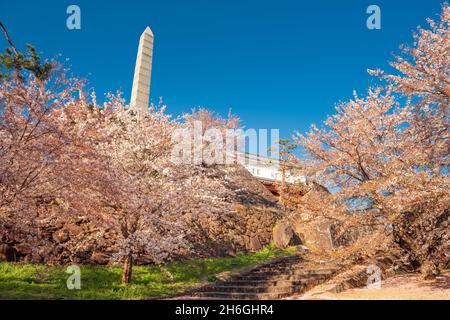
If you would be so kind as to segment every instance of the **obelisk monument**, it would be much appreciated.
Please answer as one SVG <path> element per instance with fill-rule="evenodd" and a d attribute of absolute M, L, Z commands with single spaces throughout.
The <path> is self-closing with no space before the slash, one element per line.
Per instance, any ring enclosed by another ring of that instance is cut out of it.
<path fill-rule="evenodd" d="M 153 49 L 153 41 L 154 37 L 151 29 L 147 27 L 140 38 L 136 63 L 134 76 L 132 90 L 130 106 L 140 115 L 144 115 L 148 112 L 150 91 Z"/>

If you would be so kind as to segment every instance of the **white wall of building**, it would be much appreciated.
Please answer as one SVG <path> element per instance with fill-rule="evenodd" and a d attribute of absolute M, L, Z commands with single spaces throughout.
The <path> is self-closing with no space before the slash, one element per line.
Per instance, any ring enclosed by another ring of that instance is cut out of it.
<path fill-rule="evenodd" d="M 281 182 L 281 174 L 280 161 L 277 159 L 263 157 L 245 153 L 238 153 L 237 156 L 238 161 L 254 176 L 259 179 L 271 181 Z M 286 182 L 290 183 L 294 183 L 299 182 L 305 183 L 306 179 L 302 176 L 292 174 L 286 171 Z"/>

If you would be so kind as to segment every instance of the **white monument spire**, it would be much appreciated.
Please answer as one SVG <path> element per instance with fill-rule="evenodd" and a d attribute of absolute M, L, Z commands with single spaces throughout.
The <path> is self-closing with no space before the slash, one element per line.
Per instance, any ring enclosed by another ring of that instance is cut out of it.
<path fill-rule="evenodd" d="M 150 91 L 153 49 L 153 41 L 154 37 L 151 29 L 147 27 L 140 38 L 136 63 L 130 105 L 140 114 L 144 114 L 148 111 Z"/>

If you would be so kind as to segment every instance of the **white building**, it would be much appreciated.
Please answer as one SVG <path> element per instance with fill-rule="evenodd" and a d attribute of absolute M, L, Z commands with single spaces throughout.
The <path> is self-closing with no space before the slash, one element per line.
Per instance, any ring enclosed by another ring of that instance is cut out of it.
<path fill-rule="evenodd" d="M 272 158 L 259 156 L 253 154 L 237 152 L 237 159 L 252 175 L 260 180 L 271 182 L 281 182 L 281 167 L 280 160 Z M 298 182 L 305 183 L 306 181 L 305 177 L 289 172 L 289 170 L 286 170 L 286 183 L 296 183 Z"/>

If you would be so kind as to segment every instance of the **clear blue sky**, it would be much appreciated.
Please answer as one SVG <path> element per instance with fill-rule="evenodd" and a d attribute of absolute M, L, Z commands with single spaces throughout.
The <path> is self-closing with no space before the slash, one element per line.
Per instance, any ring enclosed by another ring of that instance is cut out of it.
<path fill-rule="evenodd" d="M 155 35 L 151 99 L 156 102 L 161 96 L 172 114 L 189 111 L 191 107 L 204 106 L 225 114 L 230 107 L 242 118 L 247 128 L 279 128 L 285 137 L 295 130 L 304 131 L 313 123 L 319 123 L 333 111 L 334 103 L 349 98 L 353 90 L 364 91 L 373 80 L 366 72 L 367 68 L 386 67 L 400 44 L 412 41 L 412 33 L 418 24 L 425 26 L 427 17 L 437 17 L 441 7 L 442 0 L 366 0 L 265 1 L 261 0 L 195 1 L 180 0 L 150 1 L 91 1 L 71 0 L 10 1 L 0 0 L 0 18 L 7 27 L 17 47 L 22 48 L 26 42 L 33 44 L 46 58 L 61 54 L 63 58 L 68 58 L 75 74 L 89 79 L 90 87 L 95 88 L 98 97 L 109 91 L 122 90 L 129 100 L 139 37 L 148 24 Z M 66 28 L 66 7 L 75 3 L 81 7 L 82 30 L 72 32 Z M 382 30 L 371 30 L 366 29 L 366 8 L 371 4 L 380 5 L 382 15 Z M 2 36 L 0 40 L 0 48 L 3 52 L 7 44 Z"/>

